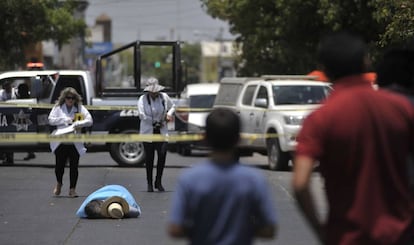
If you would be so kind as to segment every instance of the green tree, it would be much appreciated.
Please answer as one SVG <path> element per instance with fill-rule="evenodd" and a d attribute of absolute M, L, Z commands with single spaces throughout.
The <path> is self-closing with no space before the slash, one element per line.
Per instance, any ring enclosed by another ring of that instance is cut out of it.
<path fill-rule="evenodd" d="M 235 1 L 227 0 L 201 0 L 202 4 L 211 16 L 227 21 L 230 25 L 231 32 L 237 36 L 237 42 L 242 54 L 238 61 L 238 66 L 239 75 L 282 74 L 305 74 L 316 67 L 315 53 L 319 39 L 322 35 L 332 31 L 347 30 L 360 34 L 369 43 L 374 61 L 381 51 L 391 46 L 402 45 L 413 39 L 414 35 L 414 0 L 355 0 L 351 1 L 333 0 L 242 0 Z"/>
<path fill-rule="evenodd" d="M 141 69 L 143 73 L 143 76 L 155 76 L 166 85 L 171 86 L 173 85 L 168 83 L 172 80 L 172 49 L 169 47 L 162 47 L 149 47 L 141 48 Z M 199 83 L 199 78 L 200 68 L 199 68 L 201 53 L 201 48 L 199 44 L 191 44 L 181 43 L 181 57 L 182 63 L 181 63 L 183 70 L 182 77 L 183 83 Z"/>
<path fill-rule="evenodd" d="M 32 44 L 44 40 L 51 40 L 58 44 L 59 47 L 68 42 L 72 37 L 85 34 L 86 25 L 83 20 L 74 18 L 73 11 L 81 1 L 71 0 L 62 1 L 56 0 L 2 0 L 0 3 L 0 33 L 0 69 L 12 69 L 19 65 L 22 65 L 24 61 L 24 49 L 28 44 Z"/>
<path fill-rule="evenodd" d="M 181 54 L 183 69 L 183 82 L 187 84 L 195 83 L 199 83 L 200 81 L 200 73 L 201 51 L 201 45 L 199 44 L 184 44 L 182 45 Z"/>

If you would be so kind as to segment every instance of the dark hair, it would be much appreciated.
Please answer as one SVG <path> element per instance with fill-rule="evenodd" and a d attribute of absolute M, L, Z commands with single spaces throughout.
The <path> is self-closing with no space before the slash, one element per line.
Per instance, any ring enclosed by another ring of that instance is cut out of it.
<path fill-rule="evenodd" d="M 226 151 L 230 150 L 234 148 L 238 142 L 240 138 L 240 133 L 241 123 L 238 115 L 233 111 L 229 109 L 221 108 L 216 108 L 209 114 L 206 120 L 206 130 L 205 132 L 207 144 L 214 150 L 219 151 Z"/>
<path fill-rule="evenodd" d="M 377 84 L 381 87 L 388 86 L 392 84 L 396 84 L 400 85 L 405 88 L 413 88 L 414 76 L 414 50 L 404 49 L 391 49 L 385 53 L 382 60 L 378 65 L 376 70 L 377 74 Z"/>
<path fill-rule="evenodd" d="M 87 217 L 92 219 L 103 218 L 103 217 L 101 214 L 101 208 L 103 201 L 101 200 L 92 200 L 85 206 L 84 210 Z"/>
<path fill-rule="evenodd" d="M 11 88 L 12 82 L 11 81 L 8 81 L 4 82 L 2 86 L 4 89 L 8 87 Z"/>
<path fill-rule="evenodd" d="M 26 83 L 22 83 L 18 85 L 17 91 L 19 98 L 23 99 L 24 98 L 30 98 L 29 92 L 29 88 L 27 84 Z"/>
<path fill-rule="evenodd" d="M 82 98 L 76 90 L 72 87 L 65 87 L 61 92 L 57 102 L 59 105 L 63 105 L 65 102 L 65 97 L 69 95 L 73 96 L 74 98 L 74 105 L 77 107 L 82 104 Z"/>
<path fill-rule="evenodd" d="M 365 58 L 367 58 L 367 47 L 364 41 L 360 37 L 344 31 L 331 34 L 324 37 L 321 41 L 318 48 L 318 62 L 324 66 L 324 71 L 331 81 L 347 76 L 351 75 L 364 73 L 366 70 Z"/>

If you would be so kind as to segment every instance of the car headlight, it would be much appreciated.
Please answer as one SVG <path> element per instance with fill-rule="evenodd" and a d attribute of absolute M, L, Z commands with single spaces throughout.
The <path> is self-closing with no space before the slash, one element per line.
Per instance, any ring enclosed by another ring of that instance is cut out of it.
<path fill-rule="evenodd" d="M 302 125 L 303 122 L 305 118 L 304 116 L 284 116 L 284 120 L 286 124 L 291 125 Z"/>

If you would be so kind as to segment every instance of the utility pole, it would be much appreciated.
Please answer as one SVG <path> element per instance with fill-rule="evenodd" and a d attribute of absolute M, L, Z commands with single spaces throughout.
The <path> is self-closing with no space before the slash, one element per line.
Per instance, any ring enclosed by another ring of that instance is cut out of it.
<path fill-rule="evenodd" d="M 181 39 L 180 32 L 180 21 L 181 9 L 180 9 L 181 7 L 180 0 L 177 0 L 176 19 L 176 29 L 177 39 L 175 40 L 179 40 Z"/>
<path fill-rule="evenodd" d="M 223 36 L 223 31 L 224 31 L 223 27 L 220 27 L 219 34 L 217 40 L 219 43 L 219 47 L 217 61 L 217 69 L 218 75 L 217 77 L 218 81 L 216 82 L 220 82 L 223 76 L 222 61 L 223 41 L 224 43 Z"/>

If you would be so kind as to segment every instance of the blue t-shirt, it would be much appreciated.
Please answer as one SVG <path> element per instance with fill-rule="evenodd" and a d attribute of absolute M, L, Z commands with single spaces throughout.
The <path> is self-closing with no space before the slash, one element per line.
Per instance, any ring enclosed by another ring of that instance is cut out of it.
<path fill-rule="evenodd" d="M 254 235 L 255 227 L 266 225 L 276 225 L 276 215 L 274 202 L 267 183 L 265 177 L 253 168 L 237 164 L 222 166 L 207 160 L 186 171 L 180 176 L 172 204 L 169 223 L 175 224 L 189 228 L 191 244 L 235 244 L 239 245 L 246 244 L 252 244 Z"/>

